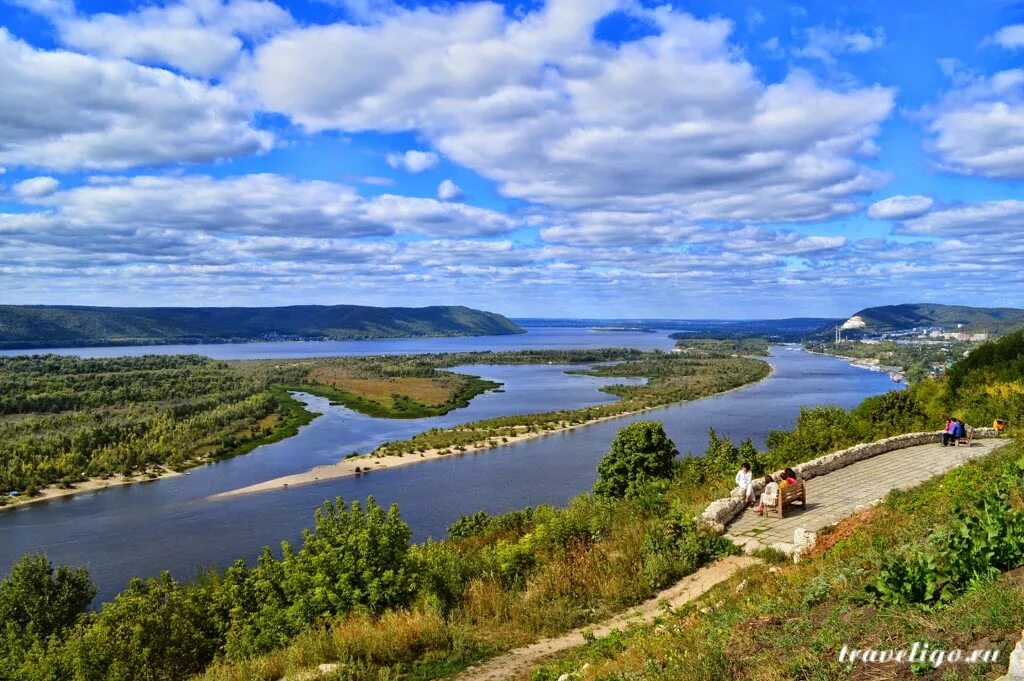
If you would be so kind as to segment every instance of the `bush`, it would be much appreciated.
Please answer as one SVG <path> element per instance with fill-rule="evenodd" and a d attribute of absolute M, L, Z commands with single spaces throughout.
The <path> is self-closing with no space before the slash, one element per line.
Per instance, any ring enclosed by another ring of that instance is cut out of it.
<path fill-rule="evenodd" d="M 421 591 L 430 603 L 443 617 L 447 618 L 461 600 L 469 581 L 481 573 L 481 566 L 468 555 L 457 550 L 451 542 L 439 542 L 429 541 L 414 550 L 414 559 L 417 564 Z"/>
<path fill-rule="evenodd" d="M 720 555 L 736 552 L 737 548 L 728 540 L 697 524 L 690 514 L 675 508 L 664 521 L 652 525 L 645 541 L 643 552 L 643 575 L 652 588 L 659 589 L 696 570 Z"/>
<path fill-rule="evenodd" d="M 924 548 L 916 548 L 903 555 L 887 559 L 881 567 L 874 584 L 867 587 L 867 591 L 876 601 L 893 605 L 915 604 L 927 607 L 940 606 L 978 582 L 989 579 L 1003 571 L 1024 565 L 1024 510 L 1014 506 L 1024 488 L 1024 459 L 1020 459 L 996 486 L 977 495 L 971 505 L 975 510 L 961 509 L 962 519 L 952 524 L 948 529 L 937 531 L 929 537 Z"/>
<path fill-rule="evenodd" d="M 593 491 L 599 495 L 621 498 L 652 480 L 671 478 L 673 473 L 673 460 L 678 453 L 673 442 L 668 438 L 660 422 L 640 421 L 620 429 L 611 445 L 611 451 L 603 458 L 598 467 L 598 478 Z"/>
<path fill-rule="evenodd" d="M 180 587 L 165 571 L 159 578 L 145 581 L 133 579 L 127 589 L 106 605 L 90 624 L 70 639 L 67 645 L 66 656 L 74 670 L 74 678 L 83 681 L 175 681 L 199 673 L 212 661 L 218 649 L 216 633 L 207 614 L 211 604 L 204 590 Z"/>
<path fill-rule="evenodd" d="M 491 518 L 489 514 L 483 511 L 472 514 L 462 514 L 458 520 L 447 528 L 449 537 L 455 539 L 462 539 L 481 534 L 489 528 L 491 523 Z"/>

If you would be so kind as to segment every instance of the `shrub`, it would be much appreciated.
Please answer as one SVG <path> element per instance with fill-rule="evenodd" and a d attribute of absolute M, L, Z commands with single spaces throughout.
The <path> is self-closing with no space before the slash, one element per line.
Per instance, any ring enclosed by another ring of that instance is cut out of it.
<path fill-rule="evenodd" d="M 737 551 L 735 544 L 697 524 L 690 514 L 677 508 L 664 520 L 651 526 L 643 548 L 643 575 L 652 588 L 659 589 L 686 575 L 690 574 L 716 557 Z"/>
<path fill-rule="evenodd" d="M 977 495 L 972 504 L 975 511 L 962 510 L 963 518 L 945 530 L 936 532 L 929 537 L 924 548 L 916 548 L 903 555 L 887 559 L 881 567 L 874 584 L 867 587 L 868 593 L 877 601 L 893 605 L 914 604 L 929 607 L 942 605 L 977 582 L 991 578 L 1000 572 L 1024 565 L 1024 511 L 1011 504 L 1024 487 L 1024 462 L 1023 458 L 999 483 Z"/>

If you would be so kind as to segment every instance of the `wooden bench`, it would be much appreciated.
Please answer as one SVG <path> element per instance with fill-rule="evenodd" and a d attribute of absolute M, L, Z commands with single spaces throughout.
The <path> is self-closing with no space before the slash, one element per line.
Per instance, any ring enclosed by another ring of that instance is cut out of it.
<path fill-rule="evenodd" d="M 973 436 L 973 427 L 967 426 L 965 424 L 965 430 L 966 436 L 962 438 L 957 438 L 954 442 L 954 446 L 966 446 L 970 447 L 972 442 Z"/>
<path fill-rule="evenodd" d="M 777 498 L 776 503 L 773 507 L 778 514 L 780 518 L 784 518 L 784 507 L 797 501 L 806 507 L 806 491 L 804 481 L 798 480 L 795 484 L 791 484 L 780 488 Z"/>

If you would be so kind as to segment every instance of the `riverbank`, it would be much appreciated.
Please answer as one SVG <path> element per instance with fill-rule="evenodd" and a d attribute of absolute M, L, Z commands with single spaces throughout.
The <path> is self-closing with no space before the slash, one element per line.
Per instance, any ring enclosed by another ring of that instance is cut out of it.
<path fill-rule="evenodd" d="M 505 437 L 500 441 L 489 440 L 474 444 L 466 444 L 463 451 L 452 452 L 451 447 L 437 447 L 415 454 L 382 455 L 374 453 L 357 456 L 350 456 L 336 463 L 319 466 L 305 472 L 276 478 L 252 485 L 212 495 L 209 499 L 214 500 L 278 490 L 344 478 L 370 474 L 374 472 L 431 461 L 436 459 L 457 457 L 505 447 L 530 440 L 571 431 L 611 420 L 624 418 L 686 402 L 694 402 L 749 388 L 771 378 L 776 372 L 775 367 L 766 361 L 769 371 L 765 376 L 746 384 L 690 400 L 653 406 L 600 417 L 581 423 L 567 423 L 557 428 L 539 432 L 529 430 L 529 426 L 518 426 L 524 431 L 519 434 Z"/>
<path fill-rule="evenodd" d="M 35 496 L 22 495 L 15 497 L 7 497 L 7 503 L 0 506 L 0 512 L 14 509 L 38 503 L 85 493 L 101 491 L 108 488 L 130 484 L 152 482 L 163 478 L 176 477 L 185 473 L 166 468 L 160 468 L 158 472 L 146 473 L 135 476 L 112 475 L 106 478 L 90 478 L 67 487 L 52 486 L 42 489 Z"/>

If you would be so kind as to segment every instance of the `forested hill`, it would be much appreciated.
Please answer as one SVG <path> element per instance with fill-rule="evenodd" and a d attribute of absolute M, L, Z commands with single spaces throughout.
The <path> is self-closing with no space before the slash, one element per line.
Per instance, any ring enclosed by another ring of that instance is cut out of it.
<path fill-rule="evenodd" d="M 0 306 L 0 348 L 69 347 L 92 345 L 116 345 L 310 339 L 363 339 L 409 337 L 498 335 L 522 333 L 523 329 L 501 315 L 460 306 L 438 306 L 418 308 L 372 307 L 351 305 L 266 307 L 126 308 L 67 306 L 10 306 Z"/>
<path fill-rule="evenodd" d="M 896 330 L 930 326 L 950 328 L 960 324 L 971 330 L 998 333 L 1005 332 L 1024 325 L 1024 309 L 1010 308 L 985 308 L 955 305 L 929 304 L 901 304 L 867 308 L 857 312 L 855 316 L 864 320 L 867 330 L 874 331 Z"/>

